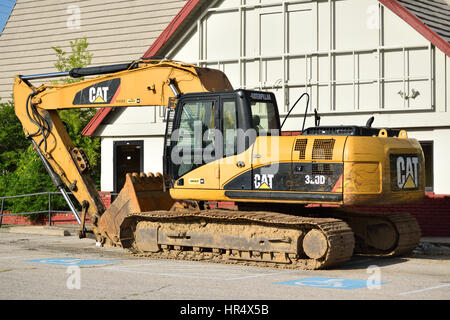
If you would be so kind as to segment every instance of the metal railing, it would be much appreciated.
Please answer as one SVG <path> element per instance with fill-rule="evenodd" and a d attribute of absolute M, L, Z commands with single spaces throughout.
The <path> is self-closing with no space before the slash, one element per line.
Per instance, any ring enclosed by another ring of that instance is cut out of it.
<path fill-rule="evenodd" d="M 62 210 L 52 209 L 52 195 L 58 195 L 62 196 L 60 192 L 40 192 L 38 193 L 25 194 L 21 195 L 9 196 L 0 197 L 1 204 L 0 207 L 0 226 L 2 226 L 2 221 L 4 216 L 9 216 L 7 217 L 22 215 L 46 214 L 48 214 L 48 222 L 50 226 L 52 223 L 51 217 L 53 213 L 73 213 L 69 210 Z M 5 210 L 5 200 L 21 198 L 26 197 L 41 196 L 44 195 L 48 195 L 48 207 L 46 210 L 32 211 L 28 212 L 12 213 L 4 214 Z M 98 193 L 102 195 L 102 194 L 110 196 L 115 196 L 119 193 L 102 192 Z M 81 215 L 81 210 L 77 212 Z M 73 193 L 69 192 L 68 194 L 70 195 Z"/>

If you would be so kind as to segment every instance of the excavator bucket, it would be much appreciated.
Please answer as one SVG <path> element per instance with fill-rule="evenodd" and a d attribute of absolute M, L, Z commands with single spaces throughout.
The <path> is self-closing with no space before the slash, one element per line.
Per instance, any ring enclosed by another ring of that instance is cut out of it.
<path fill-rule="evenodd" d="M 118 196 L 104 213 L 101 218 L 99 223 L 100 229 L 104 231 L 107 237 L 112 241 L 114 245 L 120 245 L 119 239 L 120 227 L 123 221 L 128 215 L 143 212 L 158 210 L 169 210 L 175 202 L 170 196 L 168 191 L 164 191 L 163 186 L 163 176 L 158 172 L 155 176 L 152 172 L 147 175 L 144 173 L 127 173 L 125 183 Z"/>

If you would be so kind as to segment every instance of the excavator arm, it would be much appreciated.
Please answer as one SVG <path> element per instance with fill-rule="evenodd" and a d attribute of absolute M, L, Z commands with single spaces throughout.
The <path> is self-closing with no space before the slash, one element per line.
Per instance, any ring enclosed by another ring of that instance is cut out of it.
<path fill-rule="evenodd" d="M 89 162 L 83 150 L 74 146 L 57 111 L 65 109 L 111 107 L 115 108 L 145 106 L 169 106 L 169 98 L 174 98 L 180 93 L 220 91 L 233 90 L 225 74 L 217 70 L 202 68 L 178 62 L 163 60 L 138 60 L 129 64 L 75 69 L 65 73 L 61 73 L 27 76 L 16 76 L 14 82 L 14 90 L 15 112 L 22 124 L 25 135 L 30 140 L 56 186 L 66 198 L 72 211 L 81 225 L 80 236 L 85 236 L 84 220 L 88 214 L 92 228 L 91 232 L 100 243 L 107 241 L 117 244 L 119 225 L 128 211 L 133 209 L 129 203 L 136 194 L 130 195 L 107 211 L 89 175 Z M 45 78 L 66 76 L 77 77 L 99 75 L 104 75 L 72 84 L 44 84 L 36 88 L 30 81 Z M 79 217 L 65 190 L 66 186 L 82 206 L 82 216 Z"/>

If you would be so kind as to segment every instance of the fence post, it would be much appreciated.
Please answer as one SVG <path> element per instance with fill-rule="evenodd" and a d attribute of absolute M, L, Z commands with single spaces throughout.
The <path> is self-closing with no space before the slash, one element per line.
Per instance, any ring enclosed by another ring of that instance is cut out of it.
<path fill-rule="evenodd" d="M 1 202 L 0 217 L 0 228 L 2 225 L 3 212 L 4 208 L 4 199 L 3 197 Z"/>
<path fill-rule="evenodd" d="M 48 192 L 48 208 L 49 222 L 49 226 L 51 226 L 51 192 Z"/>

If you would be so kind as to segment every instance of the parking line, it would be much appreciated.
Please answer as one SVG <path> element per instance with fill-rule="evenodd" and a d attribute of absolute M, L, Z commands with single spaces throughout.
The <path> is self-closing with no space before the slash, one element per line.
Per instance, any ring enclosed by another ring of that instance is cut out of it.
<path fill-rule="evenodd" d="M 163 276 L 176 277 L 187 278 L 208 279 L 214 279 L 218 279 L 214 277 L 200 276 L 195 276 L 183 274 L 171 273 L 165 273 L 151 272 L 145 271 L 131 270 L 126 268 L 120 267 L 106 267 L 101 269 L 105 270 L 118 271 L 132 273 L 141 274 L 156 275 Z"/>
<path fill-rule="evenodd" d="M 212 276 L 203 275 L 196 273 L 189 273 L 185 271 L 184 273 L 178 273 L 176 272 L 172 273 L 162 272 L 142 271 L 134 269 L 134 270 L 129 267 L 139 267 L 143 266 L 156 265 L 154 264 L 138 264 L 140 265 L 123 266 L 119 266 L 103 267 L 100 269 L 104 270 L 119 271 L 133 273 L 153 275 L 160 275 L 164 276 L 185 278 L 204 279 L 209 279 L 229 281 L 260 277 L 267 276 L 277 275 L 295 272 L 295 270 L 286 271 L 274 273 L 265 273 L 245 275 L 239 276 L 241 275 L 229 275 L 229 278 L 221 278 L 216 276 L 218 275 Z"/>
<path fill-rule="evenodd" d="M 422 289 L 413 291 L 404 292 L 400 293 L 400 295 L 404 295 L 418 293 L 435 289 L 437 289 L 450 286 L 450 284 L 443 284 L 445 285 L 436 286 Z"/>
<path fill-rule="evenodd" d="M 289 270 L 291 271 L 287 271 L 275 273 L 268 273 L 252 275 L 247 276 L 243 276 L 227 279 L 225 280 L 238 280 L 250 278 L 253 278 L 267 276 L 278 275 L 290 273 L 296 272 L 298 270 Z"/>

